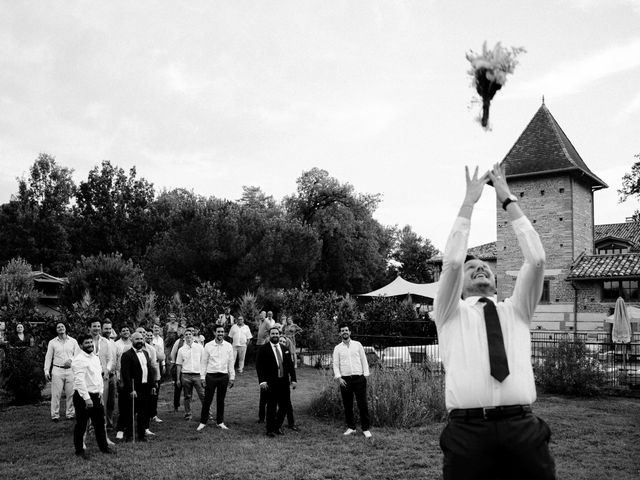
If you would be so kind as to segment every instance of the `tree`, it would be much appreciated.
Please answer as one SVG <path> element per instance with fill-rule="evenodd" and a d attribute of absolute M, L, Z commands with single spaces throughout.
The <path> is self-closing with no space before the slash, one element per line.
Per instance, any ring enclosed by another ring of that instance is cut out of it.
<path fill-rule="evenodd" d="M 122 168 L 113 166 L 109 161 L 103 161 L 100 167 L 96 166 L 89 173 L 87 181 L 80 183 L 77 192 L 75 247 L 78 254 L 89 254 L 121 252 L 125 257 L 139 260 L 144 253 L 148 244 L 154 233 L 150 223 L 150 208 L 155 195 L 153 185 L 143 178 L 136 178 L 136 167 L 130 168 L 128 176 Z"/>
<path fill-rule="evenodd" d="M 63 292 L 63 302 L 68 306 L 81 302 L 88 291 L 96 310 L 113 320 L 117 324 L 133 321 L 137 316 L 138 310 L 143 304 L 147 287 L 143 273 L 139 267 L 135 265 L 131 259 L 125 260 L 120 253 L 102 254 L 82 258 L 68 275 L 68 284 Z"/>
<path fill-rule="evenodd" d="M 379 195 L 357 194 L 350 184 L 342 184 L 323 170 L 315 168 L 306 172 L 297 180 L 297 193 L 284 200 L 289 213 L 314 229 L 322 242 L 321 257 L 308 277 L 311 289 L 334 290 L 341 293 L 350 292 L 363 292 L 371 289 L 372 285 L 383 281 L 386 268 L 386 260 L 392 245 L 392 230 L 382 226 L 372 216 L 380 200 Z"/>
<path fill-rule="evenodd" d="M 75 185 L 72 179 L 72 170 L 57 165 L 54 157 L 44 154 L 40 154 L 30 169 L 30 175 L 26 178 L 18 179 L 18 193 L 11 201 L 0 208 L 0 243 L 3 247 L 0 256 L 0 261 L 7 261 L 11 258 L 19 256 L 36 265 L 48 266 L 55 274 L 62 274 L 71 264 L 69 236 L 69 225 L 71 220 L 70 203 L 75 191 Z"/>
<path fill-rule="evenodd" d="M 621 203 L 627 200 L 631 196 L 636 197 L 636 199 L 640 199 L 640 153 L 633 156 L 638 159 L 633 165 L 630 173 L 626 173 L 622 178 L 622 188 L 618 190 L 619 196 L 620 194 L 619 200 Z M 634 221 L 640 221 L 640 211 L 636 210 L 633 215 Z"/>
<path fill-rule="evenodd" d="M 411 230 L 411 226 L 407 225 L 397 233 L 395 249 L 390 257 L 400 264 L 396 272 L 406 280 L 417 283 L 428 283 L 433 282 L 433 275 L 431 270 L 426 261 L 439 252 L 428 239 L 424 239 Z"/>

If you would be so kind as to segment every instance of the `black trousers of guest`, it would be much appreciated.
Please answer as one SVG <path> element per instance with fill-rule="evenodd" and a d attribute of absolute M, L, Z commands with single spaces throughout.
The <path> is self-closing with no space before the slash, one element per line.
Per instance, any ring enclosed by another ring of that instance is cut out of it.
<path fill-rule="evenodd" d="M 96 393 L 89 394 L 93 404 L 92 408 L 87 408 L 85 400 L 80 395 L 77 391 L 74 391 L 73 398 L 73 402 L 75 410 L 76 421 L 73 438 L 75 451 L 78 454 L 82 453 L 84 449 L 83 445 L 84 441 L 84 437 L 89 419 L 91 419 L 99 448 L 102 452 L 108 450 L 104 416 L 104 407 L 101 401 L 100 395 Z"/>
<path fill-rule="evenodd" d="M 206 373 L 206 380 L 204 400 L 202 406 L 200 423 L 205 424 L 207 423 L 209 416 L 209 412 L 213 399 L 215 393 L 217 388 L 216 407 L 216 423 L 220 424 L 224 422 L 224 404 L 229 381 L 229 375 L 222 373 Z"/>
<path fill-rule="evenodd" d="M 145 438 L 145 431 L 149 425 L 149 409 L 151 393 L 151 386 L 148 382 L 136 387 L 137 396 L 134 401 L 129 393 L 123 393 L 127 398 L 127 415 L 124 419 L 124 425 L 125 439 L 131 439 L 133 436 L 133 420 L 132 409 L 135 408 L 136 424 L 136 431 L 139 439 Z"/>
<path fill-rule="evenodd" d="M 155 395 L 151 395 L 150 400 L 149 417 L 150 419 L 156 416 L 157 416 L 157 410 L 158 400 L 161 382 L 158 382 L 157 385 L 156 389 L 156 393 Z"/>
<path fill-rule="evenodd" d="M 264 421 L 266 416 L 267 397 L 267 393 L 264 389 L 260 389 L 259 404 L 259 421 Z"/>
<path fill-rule="evenodd" d="M 346 386 L 340 386 L 340 390 L 345 411 L 346 422 L 348 428 L 355 429 L 355 425 L 353 409 L 353 398 L 355 397 L 359 412 L 362 430 L 365 431 L 370 429 L 370 418 L 368 409 L 367 392 L 367 383 L 365 375 L 355 375 L 353 376 L 345 376 L 341 377 L 346 381 Z"/>
<path fill-rule="evenodd" d="M 127 420 L 127 419 L 131 417 L 130 405 L 131 405 L 128 392 L 125 392 L 121 385 L 118 383 L 117 389 L 118 395 L 117 399 L 118 409 L 118 415 L 116 425 L 116 430 L 119 432 L 124 432 Z"/>
<path fill-rule="evenodd" d="M 176 383 L 177 379 L 177 370 L 175 364 L 171 370 L 171 371 L 174 388 L 173 400 L 174 410 L 178 410 L 180 406 L 180 399 L 182 391 L 182 385 L 178 386 Z"/>
<path fill-rule="evenodd" d="M 468 480 L 514 479 L 531 480 L 555 480 L 555 464 L 548 447 L 551 432 L 546 423 L 532 413 L 524 413 L 513 417 L 497 420 L 450 418 L 440 437 L 440 445 L 444 454 L 443 469 L 443 480 L 463 479 Z"/>
<path fill-rule="evenodd" d="M 290 395 L 289 382 L 286 376 L 273 382 L 269 382 L 266 392 L 267 401 L 266 408 L 266 429 L 267 433 L 274 433 L 281 428 L 286 415 L 288 406 L 290 403 Z"/>

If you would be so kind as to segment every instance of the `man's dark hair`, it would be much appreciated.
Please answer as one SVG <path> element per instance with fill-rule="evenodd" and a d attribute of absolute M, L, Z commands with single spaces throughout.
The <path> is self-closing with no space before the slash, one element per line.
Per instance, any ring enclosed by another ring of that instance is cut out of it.
<path fill-rule="evenodd" d="M 271 331 L 275 329 L 276 330 L 280 333 L 280 329 L 276 326 L 272 326 L 269 330 L 269 335 L 271 332 Z"/>
<path fill-rule="evenodd" d="M 113 325 L 112 321 L 109 318 L 105 318 L 102 322 L 103 327 L 105 324 L 109 324 Z"/>
<path fill-rule="evenodd" d="M 88 320 L 87 321 L 87 327 L 91 327 L 92 324 L 96 322 L 99 322 L 102 327 L 102 321 L 98 318 L 92 318 Z"/>
<path fill-rule="evenodd" d="M 120 331 L 125 328 L 129 329 L 130 331 L 132 330 L 130 326 L 131 325 L 125 324 L 124 324 L 120 326 Z"/>
<path fill-rule="evenodd" d="M 223 325 L 216 325 L 214 329 L 214 331 L 216 331 L 220 328 L 222 328 L 224 332 L 225 329 Z"/>
<path fill-rule="evenodd" d="M 340 330 L 345 327 L 350 329 L 351 325 L 348 322 L 344 321 L 342 323 L 341 321 L 338 325 L 339 330 Z"/>
<path fill-rule="evenodd" d="M 475 255 L 471 254 L 467 254 L 465 258 L 464 263 L 465 263 L 471 260 L 480 260 L 480 258 Z"/>
<path fill-rule="evenodd" d="M 86 339 L 92 339 L 91 335 L 82 333 L 83 334 L 78 335 L 77 342 L 79 346 L 83 346 L 82 345 Z"/>

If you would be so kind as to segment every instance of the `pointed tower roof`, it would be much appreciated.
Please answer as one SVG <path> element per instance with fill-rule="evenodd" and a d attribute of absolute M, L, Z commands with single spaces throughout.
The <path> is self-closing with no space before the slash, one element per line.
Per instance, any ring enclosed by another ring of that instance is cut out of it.
<path fill-rule="evenodd" d="M 565 172 L 581 179 L 591 185 L 593 190 L 609 187 L 588 168 L 570 141 L 547 108 L 543 101 L 541 106 L 506 156 L 502 162 L 508 178 L 543 176 Z"/>

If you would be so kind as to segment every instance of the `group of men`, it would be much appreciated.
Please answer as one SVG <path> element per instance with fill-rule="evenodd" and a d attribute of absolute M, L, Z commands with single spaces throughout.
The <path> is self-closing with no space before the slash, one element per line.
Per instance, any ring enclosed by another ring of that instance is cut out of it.
<path fill-rule="evenodd" d="M 445 479 L 489 479 L 498 478 L 555 479 L 555 463 L 549 451 L 550 428 L 531 410 L 536 394 L 530 355 L 530 321 L 541 295 L 544 275 L 545 255 L 540 239 L 509 189 L 503 168 L 497 164 L 483 175 L 466 173 L 466 190 L 464 200 L 447 242 L 434 310 L 442 358 L 446 373 L 445 400 L 449 416 L 439 442 L 444 453 L 443 472 Z M 110 388 L 113 363 L 105 353 L 113 347 L 98 336 L 100 324 L 90 324 L 90 335 L 80 335 L 78 343 L 66 336 L 64 324 L 58 323 L 57 336 L 50 342 L 45 363 L 45 373 L 52 382 L 52 420 L 59 419 L 59 395 L 64 389 L 69 399 L 73 393 L 73 405 L 67 404 L 66 417 L 78 417 L 73 439 L 77 454 L 84 454 L 83 438 L 87 422 L 91 417 L 100 450 L 110 452 L 104 428 L 104 418 L 109 419 L 109 406 L 103 411 L 102 392 Z M 214 340 L 204 345 L 194 341 L 192 329 L 187 328 L 181 345 L 176 347 L 177 387 L 184 389 L 186 418 L 191 418 L 190 401 L 194 387 L 202 403 L 198 432 L 206 427 L 214 394 L 217 390 L 217 426 L 224 430 L 224 399 L 227 389 L 233 387 L 235 377 L 234 362 L 243 345 L 224 341 L 225 329 L 222 323 L 216 327 Z M 497 302 L 495 277 L 489 266 L 479 259 L 467 256 L 467 245 L 473 209 L 488 182 L 494 187 L 497 199 L 507 213 L 523 253 L 524 263 L 517 276 L 512 297 Z M 271 438 L 281 434 L 285 417 L 290 416 L 289 426 L 296 430 L 290 394 L 297 384 L 296 370 L 289 345 L 281 341 L 281 329 L 269 314 L 262 315 L 258 331 L 256 367 L 260 389 L 259 421 L 266 419 L 266 434 Z M 120 406 L 127 438 L 131 437 L 133 424 L 124 412 L 138 415 L 138 438 L 144 441 L 149 423 L 146 407 L 133 410 L 133 403 L 148 405 L 150 397 L 157 393 L 157 356 L 152 355 L 153 346 L 145 348 L 144 332 L 136 332 L 131 337 L 131 347 L 116 347 L 115 377 L 119 381 L 120 397 L 126 400 Z M 333 374 L 339 383 L 347 425 L 344 436 L 356 432 L 353 414 L 353 397 L 358 402 L 363 436 L 370 438 L 367 392 L 368 361 L 361 343 L 351 339 L 349 325 L 340 325 L 341 342 L 333 349 Z M 102 324 L 103 335 L 111 331 Z M 243 341 L 245 347 L 251 333 Z"/>

